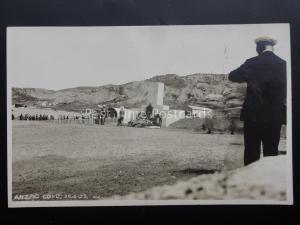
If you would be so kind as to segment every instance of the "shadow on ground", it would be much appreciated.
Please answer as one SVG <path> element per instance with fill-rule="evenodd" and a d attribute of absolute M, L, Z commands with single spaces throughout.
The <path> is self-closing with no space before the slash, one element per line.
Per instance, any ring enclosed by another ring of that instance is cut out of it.
<path fill-rule="evenodd" d="M 208 174 L 212 174 L 221 170 L 208 170 L 202 169 L 192 168 L 188 168 L 186 169 L 181 170 L 173 171 L 174 174 L 184 174 L 182 175 L 186 174 L 199 175 Z"/>

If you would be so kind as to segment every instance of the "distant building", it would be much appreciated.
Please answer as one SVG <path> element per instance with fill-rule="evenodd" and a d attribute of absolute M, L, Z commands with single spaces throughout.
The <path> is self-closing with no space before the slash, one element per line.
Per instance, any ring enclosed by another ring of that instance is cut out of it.
<path fill-rule="evenodd" d="M 197 106 L 193 106 L 189 105 L 186 109 L 186 116 L 196 117 L 201 118 L 206 118 L 208 116 L 212 115 L 213 111 L 212 109 L 204 107 Z"/>
<path fill-rule="evenodd" d="M 41 101 L 41 106 L 46 107 L 48 104 L 48 102 L 46 101 L 42 102 Z"/>
<path fill-rule="evenodd" d="M 96 111 L 91 108 L 86 108 L 82 110 L 81 111 L 81 115 L 85 118 L 92 118 L 94 114 Z"/>
<path fill-rule="evenodd" d="M 207 96 L 206 94 L 205 100 L 208 101 L 223 101 L 223 97 L 224 99 L 223 95 L 217 94 L 208 94 Z"/>

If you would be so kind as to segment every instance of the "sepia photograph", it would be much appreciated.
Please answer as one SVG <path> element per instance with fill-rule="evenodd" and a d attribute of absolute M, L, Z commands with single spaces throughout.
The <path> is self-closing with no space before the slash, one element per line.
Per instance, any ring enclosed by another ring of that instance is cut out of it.
<path fill-rule="evenodd" d="M 7 27 L 7 137 L 8 207 L 14 207 L 169 205 L 234 204 L 270 204 L 293 205 L 291 83 L 290 28 L 288 23 L 264 24 L 131 26 L 79 27 Z"/>

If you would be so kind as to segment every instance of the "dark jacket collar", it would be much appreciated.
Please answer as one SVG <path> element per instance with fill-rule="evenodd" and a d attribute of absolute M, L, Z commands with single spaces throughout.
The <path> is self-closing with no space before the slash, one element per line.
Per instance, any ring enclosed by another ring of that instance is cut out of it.
<path fill-rule="evenodd" d="M 261 54 L 262 55 L 271 55 L 275 53 L 271 51 L 270 51 L 266 51 Z"/>

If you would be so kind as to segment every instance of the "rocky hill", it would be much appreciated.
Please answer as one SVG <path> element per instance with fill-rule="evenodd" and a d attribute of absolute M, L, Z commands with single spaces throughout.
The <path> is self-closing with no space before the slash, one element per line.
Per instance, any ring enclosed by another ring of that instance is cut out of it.
<path fill-rule="evenodd" d="M 164 101 L 164 105 L 169 105 L 171 109 L 183 109 L 188 105 L 193 105 L 206 106 L 217 109 L 222 109 L 240 106 L 245 90 L 245 86 L 228 81 L 227 75 L 223 74 L 199 74 L 201 73 L 184 76 L 180 76 L 173 74 L 159 75 L 143 81 L 137 81 L 128 83 L 121 85 L 109 85 L 90 87 L 79 87 L 60 90 L 56 91 L 36 88 L 13 88 L 12 93 L 12 100 L 13 104 L 17 103 L 21 103 L 32 106 L 51 107 L 57 110 L 78 111 L 86 107 L 101 104 L 107 104 L 117 108 L 122 105 L 128 108 L 136 108 L 141 106 L 147 104 L 148 87 L 151 82 L 161 82 L 165 84 Z"/>

